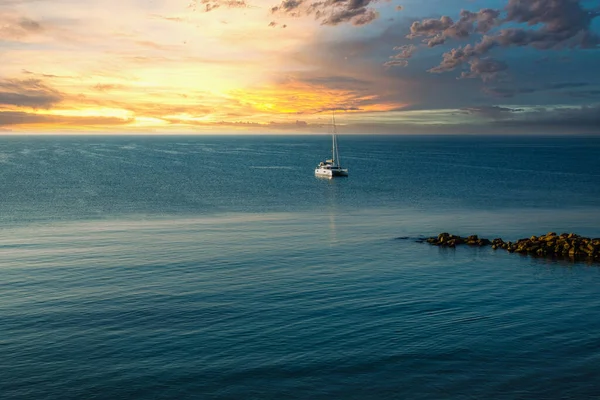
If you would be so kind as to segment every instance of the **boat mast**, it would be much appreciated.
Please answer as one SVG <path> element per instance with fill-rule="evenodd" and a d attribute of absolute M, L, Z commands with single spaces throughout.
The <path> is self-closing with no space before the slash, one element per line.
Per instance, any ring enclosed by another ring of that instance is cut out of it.
<path fill-rule="evenodd" d="M 332 149 L 332 154 L 333 164 L 337 166 L 340 166 L 339 155 L 337 147 L 337 131 L 335 121 L 335 111 L 333 111 L 333 129 L 332 140 L 333 144 Z"/>
<path fill-rule="evenodd" d="M 335 109 L 332 113 L 332 120 L 333 124 L 332 131 L 332 159 L 333 165 L 336 165 L 336 160 L 337 162 L 336 155 L 336 140 L 335 135 L 336 131 L 335 122 Z"/>

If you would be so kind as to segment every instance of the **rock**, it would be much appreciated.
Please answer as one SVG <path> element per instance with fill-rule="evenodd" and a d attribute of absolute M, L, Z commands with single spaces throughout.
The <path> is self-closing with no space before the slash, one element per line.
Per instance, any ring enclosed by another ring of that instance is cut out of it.
<path fill-rule="evenodd" d="M 557 258 L 568 257 L 574 260 L 581 260 L 585 259 L 600 262 L 600 238 L 591 238 L 583 237 L 574 233 L 562 233 L 558 235 L 554 232 L 548 232 L 547 234 L 538 236 L 534 235 L 528 238 L 523 238 L 519 239 L 514 243 L 510 241 L 506 242 L 501 238 L 496 238 L 491 241 L 485 238 L 481 238 L 477 235 L 472 235 L 464 237 L 443 232 L 436 237 L 421 238 L 416 241 L 420 243 L 425 242 L 436 246 L 453 248 L 464 243 L 471 246 L 486 246 L 490 245 L 494 251 L 501 248 L 511 253 L 515 252 L 525 254 L 542 257 L 550 257 Z M 400 237 L 399 239 L 408 239 L 408 237 Z"/>
<path fill-rule="evenodd" d="M 576 254 L 576 249 L 574 248 L 570 248 L 572 249 L 569 249 L 568 255 L 571 257 L 575 257 L 577 253 Z"/>

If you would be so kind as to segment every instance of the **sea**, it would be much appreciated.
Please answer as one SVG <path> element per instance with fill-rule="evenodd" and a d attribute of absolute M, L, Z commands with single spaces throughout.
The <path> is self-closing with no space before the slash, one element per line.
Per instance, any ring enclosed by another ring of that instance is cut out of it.
<path fill-rule="evenodd" d="M 349 170 L 349 178 L 329 180 L 314 177 L 314 167 L 331 154 L 330 139 L 327 135 L 300 136 L 72 136 L 0 136 L 0 399 L 600 399 L 600 264 L 530 257 L 484 247 L 438 248 L 415 240 L 444 232 L 510 240 L 553 232 L 600 237 L 600 136 L 339 136 L 340 163 Z"/>

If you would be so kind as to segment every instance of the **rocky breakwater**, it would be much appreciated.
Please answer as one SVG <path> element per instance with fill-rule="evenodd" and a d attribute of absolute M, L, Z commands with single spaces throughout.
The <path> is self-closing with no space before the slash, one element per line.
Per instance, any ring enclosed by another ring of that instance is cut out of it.
<path fill-rule="evenodd" d="M 473 246 L 491 246 L 493 250 L 500 249 L 508 250 L 508 252 L 525 254 L 542 257 L 567 258 L 575 260 L 592 260 L 600 263 L 600 238 L 591 238 L 585 237 L 572 233 L 563 233 L 558 236 L 555 232 L 551 232 L 544 235 L 520 239 L 514 242 L 505 240 L 498 238 L 492 240 L 480 238 L 476 235 L 464 237 L 447 233 L 442 233 L 437 236 L 419 240 L 419 242 L 426 242 L 432 245 L 443 247 L 455 247 L 463 244 Z"/>

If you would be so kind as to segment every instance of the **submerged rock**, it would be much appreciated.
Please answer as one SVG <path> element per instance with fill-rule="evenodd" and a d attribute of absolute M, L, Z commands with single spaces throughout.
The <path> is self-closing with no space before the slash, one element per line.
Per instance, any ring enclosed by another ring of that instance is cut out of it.
<path fill-rule="evenodd" d="M 514 252 L 542 257 L 565 258 L 569 258 L 575 260 L 588 260 L 600 262 L 600 238 L 591 238 L 583 237 L 574 233 L 563 233 L 558 235 L 554 232 L 550 232 L 544 235 L 538 236 L 534 235 L 528 238 L 519 239 L 514 243 L 510 241 L 506 242 L 501 238 L 496 238 L 492 240 L 481 238 L 477 235 L 472 235 L 464 237 L 443 232 L 436 237 L 431 237 L 419 240 L 419 242 L 426 242 L 432 245 L 443 247 L 449 247 L 453 248 L 458 245 L 464 244 L 472 246 L 491 246 L 493 250 L 503 249 L 509 252 L 514 253 Z"/>

